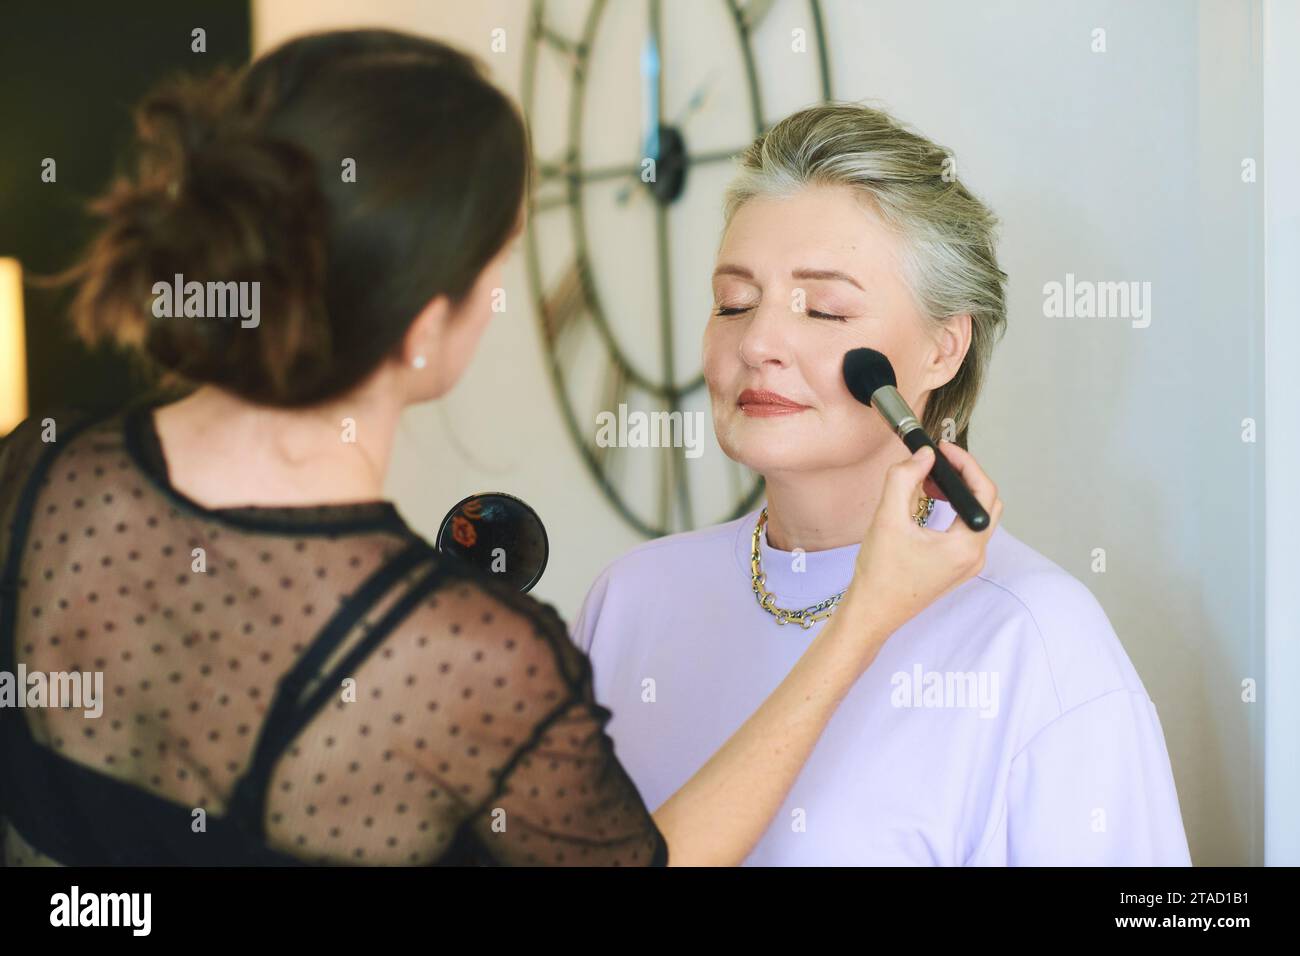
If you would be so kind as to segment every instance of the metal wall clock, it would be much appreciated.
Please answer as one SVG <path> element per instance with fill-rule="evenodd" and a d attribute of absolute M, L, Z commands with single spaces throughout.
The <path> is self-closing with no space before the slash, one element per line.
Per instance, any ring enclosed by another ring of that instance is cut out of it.
<path fill-rule="evenodd" d="M 721 233 L 721 199 L 736 154 L 779 117 L 832 96 L 821 8 L 817 0 L 549 0 L 533 0 L 521 91 L 540 179 L 525 242 L 530 291 L 539 320 L 549 369 L 571 438 L 606 498 L 629 524 L 649 538 L 738 517 L 753 507 L 763 491 L 761 477 L 721 455 L 713 437 L 708 395 L 699 363 L 702 335 L 713 302 L 709 278 Z M 601 412 L 683 426 L 670 435 L 679 443 L 665 446 L 668 432 L 652 433 L 652 445 L 603 442 L 596 422 Z M 686 416 L 702 426 L 702 448 L 690 448 Z"/>

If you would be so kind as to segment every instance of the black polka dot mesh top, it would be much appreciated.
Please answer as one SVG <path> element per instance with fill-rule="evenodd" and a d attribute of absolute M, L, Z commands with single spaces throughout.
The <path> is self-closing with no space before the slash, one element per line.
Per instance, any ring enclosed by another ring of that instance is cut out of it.
<path fill-rule="evenodd" d="M 152 416 L 156 396 L 106 416 L 32 416 L 0 442 L 0 824 L 5 865 L 665 865 L 667 846 L 604 732 L 611 713 L 593 699 L 590 661 L 571 641 L 556 611 L 427 544 L 387 501 L 314 507 L 203 508 L 172 487 Z"/>

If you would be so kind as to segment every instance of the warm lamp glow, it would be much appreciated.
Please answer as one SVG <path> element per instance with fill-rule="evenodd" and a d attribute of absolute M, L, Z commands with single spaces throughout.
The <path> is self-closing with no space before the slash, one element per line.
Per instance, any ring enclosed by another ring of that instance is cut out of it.
<path fill-rule="evenodd" d="M 21 267 L 16 259 L 0 257 L 0 436 L 5 435 L 27 416 L 26 362 Z"/>

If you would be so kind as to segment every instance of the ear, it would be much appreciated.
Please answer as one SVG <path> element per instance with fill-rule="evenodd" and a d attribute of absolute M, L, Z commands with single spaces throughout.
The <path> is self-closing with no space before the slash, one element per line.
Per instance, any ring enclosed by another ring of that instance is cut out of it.
<path fill-rule="evenodd" d="M 420 372 L 422 376 L 435 376 L 439 374 L 437 358 L 443 351 L 442 345 L 446 337 L 448 326 L 452 319 L 453 308 L 447 296 L 439 295 L 431 299 L 411 323 L 401 342 L 398 354 L 402 368 Z M 423 357 L 425 364 L 423 369 L 415 369 L 416 357 Z M 440 387 L 440 383 L 435 383 L 435 387 Z"/>
<path fill-rule="evenodd" d="M 972 330 L 972 320 L 970 315 L 964 313 L 946 318 L 933 340 L 934 345 L 927 360 L 925 371 L 927 380 L 924 388 L 934 390 L 946 384 L 954 378 L 961 367 L 970 346 Z"/>

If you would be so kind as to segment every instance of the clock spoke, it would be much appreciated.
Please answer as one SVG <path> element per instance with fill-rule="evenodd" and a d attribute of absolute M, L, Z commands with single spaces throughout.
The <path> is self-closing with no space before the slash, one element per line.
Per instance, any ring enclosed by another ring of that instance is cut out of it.
<path fill-rule="evenodd" d="M 628 402 L 630 386 L 625 370 L 620 363 L 612 362 L 607 364 L 598 402 L 598 413 L 607 411 L 618 417 L 620 405 Z M 593 454 L 602 472 L 606 474 L 607 480 L 614 478 L 609 473 L 614 461 L 621 461 L 621 456 L 614 454 L 611 449 L 616 448 L 618 444 L 601 445 L 595 441 L 595 434 L 593 431 Z"/>
<path fill-rule="evenodd" d="M 676 391 L 679 398 L 687 396 L 704 387 L 705 382 L 702 370 L 692 379 L 686 384 L 678 388 Z"/>
<path fill-rule="evenodd" d="M 775 0 L 750 0 L 739 7 L 740 18 L 746 32 L 752 32 L 766 16 L 774 5 Z"/>
<path fill-rule="evenodd" d="M 743 146 L 730 150 L 721 150 L 705 152 L 694 154 L 687 154 L 686 161 L 689 166 L 699 166 L 732 161 L 748 146 Z"/>
<path fill-rule="evenodd" d="M 540 308 L 542 323 L 548 346 L 560 355 L 570 354 L 574 351 L 572 339 L 574 331 L 582 324 L 579 320 L 589 314 L 586 286 L 583 280 L 581 258 L 573 261 L 541 301 Z"/>
<path fill-rule="evenodd" d="M 667 211 L 662 205 L 657 205 L 655 209 L 656 241 L 656 253 L 659 284 L 659 304 L 662 362 L 664 380 L 670 390 L 675 388 L 675 369 L 674 336 L 672 309 L 672 285 L 668 262 Z M 676 395 L 672 392 L 668 398 L 676 405 Z"/>
<path fill-rule="evenodd" d="M 672 489 L 675 469 L 673 463 L 673 449 L 669 447 L 659 449 L 658 525 L 667 531 L 674 527 L 672 520 Z"/>
<path fill-rule="evenodd" d="M 627 177 L 640 180 L 641 172 L 640 163 L 631 165 L 622 164 L 606 167 L 590 168 L 583 170 L 572 177 L 582 184 L 586 184 Z"/>
<path fill-rule="evenodd" d="M 588 54 L 588 44 L 581 40 L 576 40 L 565 35 L 545 21 L 542 3 L 536 3 L 533 9 L 532 30 L 534 39 L 542 42 L 570 64 L 575 71 L 581 71 Z"/>
<path fill-rule="evenodd" d="M 615 165 L 578 170 L 569 165 L 556 163 L 539 163 L 537 168 L 540 179 L 544 182 L 561 179 L 573 184 L 585 185 L 623 178 L 630 179 L 641 185 L 642 167 L 640 163 Z M 698 166 L 733 161 L 747 146 L 692 154 L 683 152 L 682 161 L 689 166 Z"/>
<path fill-rule="evenodd" d="M 676 491 L 682 517 L 681 529 L 689 529 L 695 526 L 691 493 L 691 485 L 688 464 L 685 454 L 687 450 L 684 446 L 679 447 L 675 446 L 668 449 L 669 456 L 672 463 L 672 471 L 673 485 Z M 683 416 L 689 413 L 685 411 L 680 411 Z"/>
<path fill-rule="evenodd" d="M 576 157 L 571 153 L 557 161 L 538 161 L 537 166 L 539 178 L 544 182 L 558 179 L 573 180 L 576 168 Z"/>
<path fill-rule="evenodd" d="M 568 199 L 564 196 L 551 196 L 549 197 L 535 199 L 533 203 L 533 211 L 535 214 L 548 212 L 568 207 Z"/>

